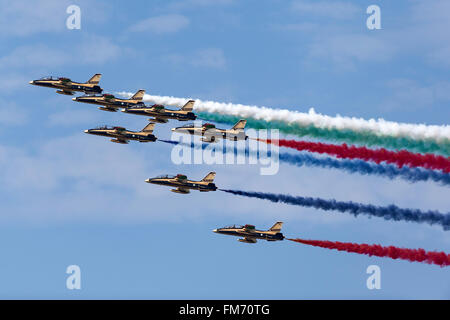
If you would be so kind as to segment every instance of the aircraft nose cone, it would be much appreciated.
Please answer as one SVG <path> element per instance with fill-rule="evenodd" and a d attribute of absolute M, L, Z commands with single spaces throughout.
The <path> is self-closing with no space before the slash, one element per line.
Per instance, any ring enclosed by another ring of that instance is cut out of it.
<path fill-rule="evenodd" d="M 85 133 L 89 133 L 89 130 L 84 130 Z"/>
<path fill-rule="evenodd" d="M 216 233 L 217 233 L 218 230 L 216 229 L 211 230 Z"/>
<path fill-rule="evenodd" d="M 34 84 L 34 81 L 29 81 L 29 84 Z"/>
<path fill-rule="evenodd" d="M 172 127 L 171 131 L 175 131 L 177 129 L 173 128 Z"/>
<path fill-rule="evenodd" d="M 73 101 L 76 101 L 76 98 L 72 98 Z"/>
<path fill-rule="evenodd" d="M 151 179 L 146 179 L 145 182 L 150 183 L 151 181 Z"/>

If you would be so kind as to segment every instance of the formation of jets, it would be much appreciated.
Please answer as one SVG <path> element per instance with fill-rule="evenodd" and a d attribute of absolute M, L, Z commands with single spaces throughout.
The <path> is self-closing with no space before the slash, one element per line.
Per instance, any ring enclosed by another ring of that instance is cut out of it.
<path fill-rule="evenodd" d="M 153 133 L 155 123 L 166 123 L 170 120 L 185 121 L 196 120 L 197 117 L 193 111 L 195 100 L 190 100 L 178 110 L 167 109 L 164 105 L 155 104 L 150 106 L 143 102 L 145 90 L 139 90 L 128 99 L 117 98 L 111 94 L 103 94 L 103 89 L 98 85 L 102 74 L 96 74 L 85 83 L 76 82 L 64 77 L 47 77 L 28 82 L 33 85 L 57 89 L 57 94 L 72 95 L 76 92 L 80 92 L 84 95 L 72 98 L 73 101 L 97 105 L 100 110 L 112 112 L 117 112 L 120 108 L 123 113 L 148 116 L 149 123 L 140 131 L 131 131 L 119 126 L 108 127 L 104 126 L 83 131 L 89 134 L 109 137 L 111 142 L 123 144 L 127 144 L 131 140 L 141 142 L 153 142 L 158 139 Z M 216 128 L 214 124 L 206 123 L 199 127 L 191 124 L 171 129 L 175 132 L 201 136 L 202 142 L 213 143 L 221 139 L 227 139 L 233 141 L 248 140 L 244 130 L 247 120 L 241 119 L 230 130 Z M 180 194 L 189 194 L 191 190 L 197 190 L 201 192 L 210 192 L 218 189 L 214 183 L 216 172 L 210 172 L 200 181 L 190 180 L 183 174 L 172 176 L 166 175 L 144 180 L 148 183 L 172 187 L 171 191 Z M 242 237 L 239 241 L 247 243 L 256 243 L 257 239 L 272 241 L 283 240 L 284 236 L 281 231 L 282 222 L 277 222 L 273 227 L 266 231 L 256 230 L 253 225 L 226 227 L 213 230 L 214 232 Z"/>

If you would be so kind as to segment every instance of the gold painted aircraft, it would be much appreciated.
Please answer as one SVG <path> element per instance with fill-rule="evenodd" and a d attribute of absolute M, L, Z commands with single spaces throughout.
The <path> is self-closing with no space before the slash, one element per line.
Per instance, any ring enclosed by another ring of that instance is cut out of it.
<path fill-rule="evenodd" d="M 178 110 L 167 109 L 162 105 L 155 104 L 151 106 L 143 106 L 129 107 L 122 110 L 122 112 L 127 113 L 139 115 L 150 116 L 154 118 L 149 120 L 149 121 L 161 123 L 167 123 L 169 119 L 174 119 L 180 121 L 194 120 L 198 117 L 192 112 L 195 100 L 189 100 L 183 107 Z"/>
<path fill-rule="evenodd" d="M 97 109 L 112 112 L 116 112 L 120 108 L 125 108 L 135 106 L 145 106 L 142 100 L 145 94 L 145 90 L 139 90 L 129 99 L 122 99 L 114 97 L 115 96 L 111 94 L 95 95 L 86 95 L 73 98 L 71 99 L 75 101 L 92 104 L 103 105 Z"/>
<path fill-rule="evenodd" d="M 285 238 L 281 232 L 283 222 L 276 222 L 269 230 L 265 231 L 255 229 L 255 226 L 247 224 L 243 226 L 237 226 L 235 225 L 227 227 L 215 229 L 214 228 L 213 232 L 222 234 L 243 237 L 237 240 L 246 243 L 256 243 L 258 238 L 259 239 L 270 241 L 279 241 Z"/>
<path fill-rule="evenodd" d="M 216 142 L 219 138 L 235 141 L 242 140 L 246 140 L 249 138 L 245 134 L 244 128 L 246 124 L 246 120 L 241 119 L 229 130 L 216 128 L 214 124 L 208 123 L 203 124 L 201 127 L 195 127 L 194 124 L 190 124 L 172 129 L 172 131 L 176 132 L 202 136 L 202 141 L 210 143 L 211 142 Z"/>
<path fill-rule="evenodd" d="M 92 129 L 85 130 L 84 132 L 90 134 L 111 137 L 111 141 L 116 143 L 127 144 L 129 140 L 133 140 L 141 142 L 153 142 L 158 139 L 152 134 L 155 124 L 150 122 L 146 127 L 139 132 L 129 131 L 122 127 L 109 127 L 105 126 Z"/>
<path fill-rule="evenodd" d="M 200 181 L 196 181 L 188 180 L 186 175 L 180 174 L 173 176 L 166 175 L 148 179 L 144 182 L 155 184 L 169 186 L 177 188 L 175 189 L 171 189 L 172 192 L 183 194 L 187 194 L 190 193 L 190 189 L 195 190 L 202 192 L 216 191 L 217 189 L 216 185 L 213 183 L 216 173 L 214 172 L 210 172 Z"/>
<path fill-rule="evenodd" d="M 35 80 L 28 82 L 33 85 L 54 88 L 58 89 L 56 92 L 60 94 L 68 95 L 72 95 L 76 92 L 93 93 L 100 93 L 104 90 L 98 85 L 102 74 L 96 74 L 85 83 L 72 82 L 69 78 L 61 77 L 57 78 L 49 77 L 42 78 L 38 80 Z"/>

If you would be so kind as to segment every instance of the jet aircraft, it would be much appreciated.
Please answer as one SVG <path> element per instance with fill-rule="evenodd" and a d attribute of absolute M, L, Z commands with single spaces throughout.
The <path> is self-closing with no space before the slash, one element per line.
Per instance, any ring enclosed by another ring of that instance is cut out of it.
<path fill-rule="evenodd" d="M 54 88 L 59 89 L 55 91 L 60 94 L 68 95 L 72 95 L 76 92 L 83 92 L 87 94 L 100 93 L 104 90 L 98 85 L 102 74 L 96 74 L 90 79 L 84 83 L 74 82 L 68 78 L 62 77 L 57 78 L 51 77 L 46 77 L 28 82 L 33 85 Z"/>
<path fill-rule="evenodd" d="M 135 106 L 145 106 L 142 100 L 146 90 L 139 90 L 129 99 L 123 99 L 117 98 L 111 94 L 94 94 L 86 95 L 73 98 L 71 99 L 75 101 L 92 104 L 101 105 L 98 109 L 106 111 L 115 112 L 120 108 L 125 108 Z"/>
<path fill-rule="evenodd" d="M 244 128 L 246 124 L 246 120 L 241 119 L 229 130 L 216 128 L 214 124 L 208 123 L 203 124 L 201 127 L 195 127 L 194 124 L 190 124 L 172 129 L 172 131 L 176 132 L 202 136 L 201 140 L 208 143 L 215 142 L 220 138 L 226 139 L 234 141 L 242 140 L 246 140 L 249 138 L 245 134 Z"/>
<path fill-rule="evenodd" d="M 122 127 L 109 127 L 105 126 L 92 129 L 85 130 L 84 132 L 90 134 L 111 137 L 111 141 L 116 143 L 127 144 L 129 140 L 133 140 L 141 142 L 153 142 L 158 139 L 153 135 L 154 123 L 149 123 L 145 128 L 138 132 L 130 131 Z"/>
<path fill-rule="evenodd" d="M 150 121 L 160 123 L 167 123 L 169 119 L 174 119 L 180 121 L 194 120 L 198 117 L 192 112 L 195 100 L 189 100 L 183 107 L 178 110 L 167 109 L 162 105 L 155 104 L 151 106 L 142 106 L 128 107 L 122 110 L 122 112 L 127 113 L 139 115 L 149 116 L 154 117 L 148 120 Z"/>
<path fill-rule="evenodd" d="M 170 186 L 177 189 L 171 189 L 172 192 L 183 194 L 187 194 L 190 193 L 190 190 L 197 190 L 203 192 L 216 191 L 217 189 L 216 185 L 213 183 L 216 173 L 214 172 L 209 172 L 203 179 L 199 181 L 188 180 L 186 175 L 180 174 L 173 176 L 166 175 L 148 179 L 144 182 L 155 184 Z"/>
<path fill-rule="evenodd" d="M 281 232 L 283 222 L 276 222 L 270 229 L 266 231 L 256 230 L 255 226 L 247 224 L 243 226 L 237 226 L 235 225 L 227 227 L 215 229 L 214 228 L 213 232 L 221 234 L 243 237 L 237 240 L 246 243 L 256 243 L 258 238 L 259 239 L 270 241 L 277 241 L 282 240 L 285 238 Z"/>

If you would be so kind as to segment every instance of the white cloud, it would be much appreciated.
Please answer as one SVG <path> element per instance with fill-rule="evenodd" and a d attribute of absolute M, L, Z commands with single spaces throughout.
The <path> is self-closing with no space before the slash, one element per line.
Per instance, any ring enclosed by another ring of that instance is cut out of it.
<path fill-rule="evenodd" d="M 81 58 L 81 61 L 87 64 L 99 64 L 108 62 L 116 59 L 124 53 L 124 51 L 130 51 L 116 44 L 107 38 L 98 36 L 90 36 L 84 40 L 76 50 L 79 51 L 71 58 L 74 60 Z"/>
<path fill-rule="evenodd" d="M 62 31 L 66 28 L 65 23 L 65 19 L 67 18 L 66 9 L 70 1 L 54 1 L 50 0 L 32 1 L 21 1 L 23 0 L 14 1 L 2 0 L 0 3 L 0 35 L 5 36 L 26 36 L 42 32 L 58 32 Z"/>
<path fill-rule="evenodd" d="M 0 69 L 4 69 L 13 68 L 13 69 L 34 67 L 56 67 L 69 64 L 100 64 L 112 61 L 124 54 L 128 54 L 133 53 L 127 48 L 121 47 L 113 42 L 109 39 L 104 37 L 91 35 L 86 37 L 79 43 L 74 46 L 73 50 L 69 52 L 61 49 L 52 47 L 42 44 L 32 44 L 21 46 L 14 48 L 11 52 L 0 58 Z"/>
<path fill-rule="evenodd" d="M 69 110 L 59 111 L 48 116 L 48 124 L 52 126 L 71 126 L 89 123 L 94 123 L 100 121 L 100 116 L 98 112 L 94 113 L 87 110 L 75 110 L 71 109 Z"/>
<path fill-rule="evenodd" d="M 420 84 L 411 79 L 400 78 L 389 80 L 386 84 L 387 87 L 392 93 L 385 99 L 380 107 L 381 110 L 386 110 L 390 111 L 395 110 L 413 110 L 430 108 L 439 103 L 446 103 L 450 102 L 450 82 L 438 82 L 427 85 Z"/>
<path fill-rule="evenodd" d="M 51 48 L 45 45 L 41 44 L 35 45 L 26 45 L 18 47 L 14 49 L 7 55 L 0 58 L 0 68 L 20 67 L 39 66 L 47 67 L 48 66 L 59 66 L 64 64 L 71 60 L 68 55 L 61 50 Z"/>
<path fill-rule="evenodd" d="M 224 69 L 226 66 L 226 60 L 225 55 L 222 49 L 216 48 L 204 48 L 196 51 L 190 54 L 171 54 L 164 57 L 165 60 L 171 63 L 176 64 L 188 64 L 195 67 L 202 67 L 218 69 Z"/>
<path fill-rule="evenodd" d="M 198 51 L 193 57 L 191 62 L 194 66 L 198 66 L 214 68 L 224 68 L 226 64 L 226 61 L 224 53 L 222 49 L 214 48 L 210 48 L 204 49 Z"/>
<path fill-rule="evenodd" d="M 178 14 L 168 14 L 159 16 L 151 17 L 141 21 L 131 26 L 128 30 L 132 32 L 148 32 L 156 34 L 161 34 L 174 33 L 179 31 L 187 27 L 190 22 L 188 18 L 182 15 Z"/>
<path fill-rule="evenodd" d="M 299 13 L 303 15 L 325 17 L 336 19 L 347 19 L 352 17 L 362 10 L 351 2 L 335 1 L 317 1 L 297 0 L 292 3 L 291 7 L 294 12 Z"/>
<path fill-rule="evenodd" d="M 27 88 L 29 79 L 25 76 L 22 74 L 12 73 L 8 73 L 0 72 L 0 92 L 5 93 L 12 92 L 19 89 L 23 89 Z"/>
<path fill-rule="evenodd" d="M 393 57 L 395 52 L 395 48 L 384 41 L 384 40 L 374 36 L 362 34 L 345 34 L 343 35 L 336 35 L 323 38 L 317 38 L 309 47 L 308 58 L 311 60 L 324 59 L 332 62 L 335 67 L 346 69 L 355 69 L 355 62 L 381 62 L 386 61 Z"/>
<path fill-rule="evenodd" d="M 28 116 L 26 109 L 17 105 L 17 104 L 13 102 L 9 102 L 0 100 L 0 125 L 5 126 L 16 126 L 25 124 L 27 122 Z"/>

